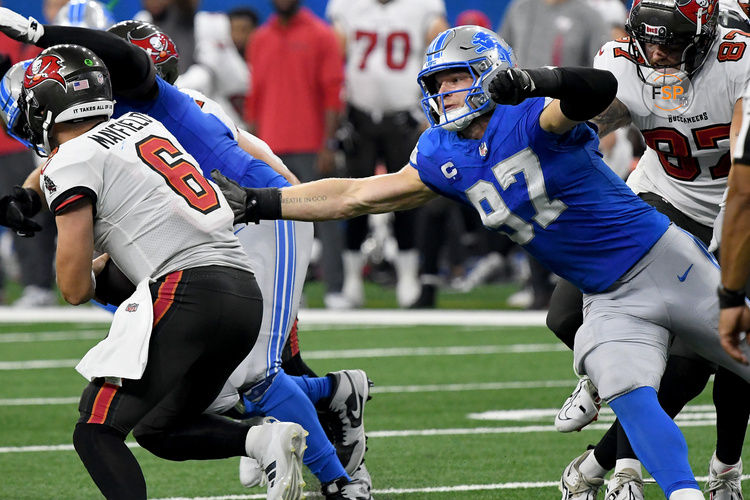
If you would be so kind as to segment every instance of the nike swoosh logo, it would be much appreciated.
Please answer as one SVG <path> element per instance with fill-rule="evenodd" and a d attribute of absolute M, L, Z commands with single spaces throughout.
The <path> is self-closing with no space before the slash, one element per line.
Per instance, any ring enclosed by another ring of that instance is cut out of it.
<path fill-rule="evenodd" d="M 693 264 L 691 264 L 687 269 L 683 275 L 681 276 L 678 275 L 678 279 L 680 282 L 684 282 L 693 266 Z"/>

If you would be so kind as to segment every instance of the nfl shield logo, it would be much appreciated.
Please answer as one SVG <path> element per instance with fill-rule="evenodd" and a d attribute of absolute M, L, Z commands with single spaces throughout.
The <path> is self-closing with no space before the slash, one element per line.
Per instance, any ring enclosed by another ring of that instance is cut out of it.
<path fill-rule="evenodd" d="M 133 312 L 137 311 L 139 305 L 137 304 L 139 303 L 131 303 L 126 306 L 126 311 L 129 312 Z"/>
<path fill-rule="evenodd" d="M 487 142 L 482 142 L 479 146 L 479 153 L 483 158 L 487 155 L 488 151 L 488 147 L 486 143 Z"/>

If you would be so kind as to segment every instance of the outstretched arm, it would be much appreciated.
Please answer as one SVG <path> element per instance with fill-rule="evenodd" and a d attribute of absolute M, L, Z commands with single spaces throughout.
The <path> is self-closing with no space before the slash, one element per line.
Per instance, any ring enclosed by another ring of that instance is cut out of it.
<path fill-rule="evenodd" d="M 254 189 L 241 187 L 216 171 L 212 171 L 212 176 L 222 190 L 233 209 L 236 222 L 256 222 L 261 219 L 276 219 L 280 218 L 296 220 L 313 221 L 344 219 L 366 214 L 381 213 L 410 209 L 422 205 L 437 195 L 422 182 L 416 170 L 408 164 L 397 173 L 357 179 L 330 178 L 281 189 L 273 188 Z"/>

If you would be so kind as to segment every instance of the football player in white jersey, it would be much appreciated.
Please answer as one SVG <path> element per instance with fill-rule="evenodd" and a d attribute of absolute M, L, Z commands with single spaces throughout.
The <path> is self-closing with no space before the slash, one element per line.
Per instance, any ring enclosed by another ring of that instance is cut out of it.
<path fill-rule="evenodd" d="M 347 119 L 351 129 L 350 141 L 344 141 L 347 176 L 359 178 L 373 175 L 378 161 L 382 160 L 388 172 L 398 171 L 407 161 L 422 129 L 419 105 L 420 91 L 414 80 L 421 67 L 424 50 L 435 35 L 448 28 L 443 0 L 329 0 L 325 14 L 332 23 L 346 54 L 346 82 Z M 403 211 L 395 214 L 393 227 L 399 250 L 395 262 L 397 277 L 396 293 L 399 305 L 406 308 L 418 300 L 421 288 L 418 278 L 419 256 L 415 246 L 415 211 Z M 347 248 L 343 255 L 344 271 L 343 295 L 357 308 L 365 302 L 362 275 L 365 260 L 360 250 L 368 232 L 368 215 L 347 221 L 346 238 Z"/>
<path fill-rule="evenodd" d="M 257 280 L 264 293 L 264 315 L 256 346 L 235 370 L 219 396 L 207 411 L 219 413 L 232 409 L 239 399 L 238 391 L 260 393 L 264 400 L 278 400 L 273 394 L 288 394 L 280 404 L 259 405 L 262 411 L 283 420 L 297 421 L 310 431 L 309 450 L 306 462 L 324 484 L 333 483 L 344 494 L 351 490 L 357 492 L 356 498 L 369 498 L 370 479 L 363 462 L 365 447 L 364 429 L 361 420 L 354 425 L 348 415 L 350 397 L 354 392 L 354 400 L 367 400 L 369 388 L 367 376 L 360 370 L 338 372 L 315 379 L 290 379 L 281 369 L 281 351 L 290 334 L 296 315 L 312 242 L 312 226 L 308 223 L 265 223 L 236 227 L 236 232 L 257 273 Z M 215 146 L 212 135 L 231 134 L 235 149 L 241 147 L 257 158 L 264 160 L 291 182 L 298 182 L 266 144 L 246 132 L 239 130 L 218 105 L 198 92 L 183 89 L 181 93 L 163 81 L 159 84 L 161 104 L 157 105 L 147 85 L 139 79 L 127 80 L 122 75 L 148 74 L 140 64 L 131 62 L 129 52 L 115 49 L 101 52 L 107 61 L 118 66 L 118 76 L 113 79 L 119 92 L 135 98 L 133 89 L 139 89 L 144 96 L 133 99 L 120 98 L 114 112 L 125 106 L 153 114 L 164 108 L 180 116 L 180 125 L 169 116 L 167 121 L 180 137 L 198 130 L 204 137 L 192 140 L 187 148 L 199 156 Z M 155 27 L 146 23 L 124 21 L 109 30 L 146 51 L 160 74 L 171 83 L 176 77 L 177 52 L 172 41 Z M 111 36 L 91 31 L 79 32 L 47 26 L 47 33 L 40 43 L 53 39 L 60 41 L 71 39 L 90 46 L 112 45 Z M 333 414 L 334 442 L 344 464 L 343 469 L 318 420 L 309 398 L 321 402 L 323 410 Z M 240 158 L 210 153 L 200 157 L 217 166 Z M 261 173 L 267 165 L 249 165 L 249 172 L 256 171 L 254 179 L 278 183 L 277 179 Z M 202 123 L 206 114 L 217 117 L 223 125 L 206 128 Z M 248 459 L 241 462 L 241 477 L 248 478 L 247 468 L 258 463 Z M 311 386 L 325 388 L 315 391 L 315 399 L 306 390 Z M 197 107 L 182 94 L 187 94 L 197 103 Z M 11 17 L 12 12 L 2 8 L 2 13 Z M 191 112 L 181 111 L 186 102 Z M 304 365 L 298 358 L 292 366 Z M 229 144 L 224 141 L 218 148 L 223 149 Z M 351 482 L 345 469 L 355 477 Z M 261 473 L 254 474 L 259 482 Z M 254 481 L 242 481 L 249 486 Z M 308 375 L 315 376 L 308 368 Z"/>
<path fill-rule="evenodd" d="M 251 454 L 284 476 L 269 484 L 268 497 L 278 499 L 300 498 L 302 490 L 301 460 L 305 445 L 305 429 L 294 423 L 269 423 L 254 427 L 203 414 L 232 370 L 249 351 L 256 338 L 262 315 L 262 298 L 249 261 L 232 230 L 233 215 L 220 191 L 200 174 L 195 160 L 157 120 L 142 114 L 129 113 L 116 120 L 110 120 L 114 108 L 109 73 L 103 62 L 91 51 L 76 45 L 57 45 L 44 50 L 25 70 L 19 106 L 27 122 L 26 139 L 50 156 L 43 168 L 39 185 L 57 223 L 57 282 L 65 300 L 72 304 L 82 304 L 96 295 L 96 276 L 114 262 L 138 289 L 117 311 L 108 337 L 91 350 L 76 368 L 90 381 L 83 393 L 79 407 L 80 417 L 73 436 L 75 448 L 95 483 L 108 499 L 146 499 L 146 482 L 140 467 L 124 441 L 131 430 L 140 445 L 160 457 L 173 460 L 208 459 Z M 104 254 L 92 262 L 94 250 Z"/>
<path fill-rule="evenodd" d="M 739 130 L 743 92 L 747 85 L 750 55 L 744 53 L 750 37 L 747 33 L 717 25 L 718 4 L 715 0 L 679 2 L 668 0 L 640 0 L 631 9 L 627 25 L 629 36 L 605 44 L 595 58 L 594 67 L 610 70 L 618 79 L 618 96 L 606 111 L 593 120 L 602 136 L 631 123 L 639 128 L 648 146 L 627 184 L 645 200 L 708 245 L 730 168 L 730 145 Z M 615 474 L 609 484 L 607 498 L 643 498 L 641 468 L 617 422 L 595 449 L 575 459 L 564 471 L 561 485 L 564 499 L 591 499 L 603 482 L 604 474 L 614 466 Z M 713 499 L 738 499 L 741 455 L 750 406 L 747 398 L 738 404 L 736 394 L 747 394 L 749 385 L 721 367 L 717 372 L 713 398 L 717 408 L 717 449 L 710 466 L 709 485 Z M 715 368 L 676 344 L 672 349 L 659 392 L 660 403 L 670 416 L 676 415 L 687 402 L 701 392 Z M 570 347 L 582 312 L 574 302 L 579 293 L 568 283 L 559 283 L 556 289 L 547 319 L 548 326 Z M 556 426 L 566 431 L 579 429 L 595 416 L 595 388 L 584 378 L 556 418 Z M 675 88 L 685 92 L 681 99 L 666 99 L 665 93 Z M 581 401 L 586 401 L 587 414 L 576 409 Z M 718 472 L 728 472 L 719 479 Z"/>

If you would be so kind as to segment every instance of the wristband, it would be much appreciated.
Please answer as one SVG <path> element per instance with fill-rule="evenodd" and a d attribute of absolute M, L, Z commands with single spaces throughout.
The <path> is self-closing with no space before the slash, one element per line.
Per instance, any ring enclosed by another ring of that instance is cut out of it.
<path fill-rule="evenodd" d="M 281 205 L 281 190 L 278 188 L 246 188 L 247 197 L 246 206 L 246 218 L 247 222 L 257 222 L 262 219 L 267 220 L 273 220 L 280 219 L 282 214 Z"/>
<path fill-rule="evenodd" d="M 722 309 L 732 308 L 741 306 L 745 304 L 745 294 L 744 290 L 736 291 L 727 289 L 723 285 L 719 285 L 717 292 L 719 301 L 719 308 Z"/>

